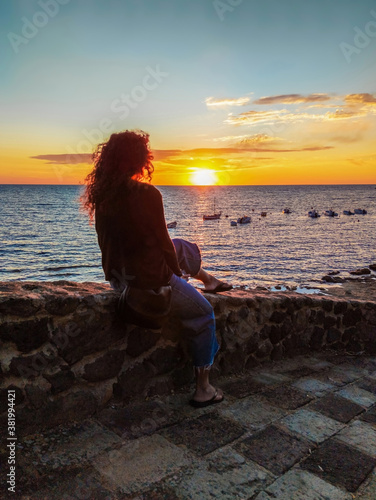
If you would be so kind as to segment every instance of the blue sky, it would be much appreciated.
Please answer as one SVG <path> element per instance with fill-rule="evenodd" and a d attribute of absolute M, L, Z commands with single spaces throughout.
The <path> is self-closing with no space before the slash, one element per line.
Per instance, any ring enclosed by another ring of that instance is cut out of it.
<path fill-rule="evenodd" d="M 229 111 L 237 113 L 240 109 L 207 109 L 206 98 L 236 98 L 247 96 L 252 100 L 265 96 L 324 93 L 338 96 L 375 92 L 376 37 L 348 62 L 340 47 L 340 43 L 354 44 L 355 27 L 362 29 L 372 20 L 371 10 L 376 11 L 376 0 L 267 0 L 263 1 L 161 0 L 65 0 L 65 5 L 58 4 L 58 12 L 24 44 L 20 44 L 16 53 L 9 39 L 10 32 L 21 36 L 25 18 L 32 22 L 37 12 L 43 11 L 40 2 L 47 4 L 47 0 L 14 0 L 0 3 L 1 70 L 0 89 L 2 146 L 5 151 L 15 147 L 15 134 L 31 154 L 64 153 L 68 145 L 75 145 L 82 137 L 82 130 L 96 128 L 102 119 L 110 119 L 115 129 L 140 128 L 149 131 L 157 148 L 192 148 L 209 146 L 208 141 L 228 134 L 229 128 L 224 122 Z M 124 120 L 110 108 L 114 101 L 141 84 L 149 68 L 158 68 L 168 75 L 136 105 Z M 223 4 L 230 7 L 218 15 Z M 47 144 L 42 151 L 42 136 Z"/>

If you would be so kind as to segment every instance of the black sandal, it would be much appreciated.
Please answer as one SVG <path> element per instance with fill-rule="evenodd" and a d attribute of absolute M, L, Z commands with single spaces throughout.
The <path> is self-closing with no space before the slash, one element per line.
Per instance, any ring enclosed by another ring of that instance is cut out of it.
<path fill-rule="evenodd" d="M 196 408 L 201 408 L 205 407 L 222 402 L 224 400 L 224 396 L 222 395 L 221 399 L 216 399 L 218 395 L 218 390 L 215 390 L 215 394 L 214 395 L 210 400 L 204 401 L 199 401 L 192 399 L 189 402 L 190 405 Z"/>

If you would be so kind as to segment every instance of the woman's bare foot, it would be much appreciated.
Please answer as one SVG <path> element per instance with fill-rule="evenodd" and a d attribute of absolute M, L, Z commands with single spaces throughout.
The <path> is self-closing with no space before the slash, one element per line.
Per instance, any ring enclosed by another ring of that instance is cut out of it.
<path fill-rule="evenodd" d="M 196 373 L 196 389 L 194 393 L 193 397 L 190 401 L 190 405 L 196 408 L 200 408 L 208 406 L 213 404 L 220 403 L 224 399 L 223 392 L 219 389 L 214 388 L 209 382 L 209 369 L 205 369 L 205 367 L 196 367 L 195 371 Z"/>
<path fill-rule="evenodd" d="M 205 292 L 223 291 L 230 290 L 232 286 L 216 278 L 201 268 L 200 268 L 199 272 L 193 277 L 201 281 L 202 281 L 205 286 Z"/>
<path fill-rule="evenodd" d="M 223 392 L 220 390 L 216 389 L 212 386 L 210 386 L 211 390 L 206 392 L 202 393 L 196 390 L 193 398 L 189 401 L 190 405 L 196 408 L 203 408 L 215 404 L 221 403 L 224 399 Z"/>
<path fill-rule="evenodd" d="M 210 386 L 210 383 L 208 387 L 204 389 L 200 388 L 196 388 L 196 390 L 193 395 L 193 400 L 199 402 L 204 402 L 213 400 L 214 401 L 221 401 L 223 398 L 223 391 L 219 389 L 217 389 L 211 385 Z"/>

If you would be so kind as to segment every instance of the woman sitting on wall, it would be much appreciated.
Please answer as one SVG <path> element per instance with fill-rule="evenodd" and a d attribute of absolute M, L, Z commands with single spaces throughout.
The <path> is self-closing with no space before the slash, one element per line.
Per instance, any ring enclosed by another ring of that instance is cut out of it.
<path fill-rule="evenodd" d="M 221 402 L 224 394 L 209 383 L 209 371 L 219 347 L 215 333 L 215 320 L 212 306 L 201 293 L 187 282 L 189 275 L 202 281 L 207 292 L 225 291 L 231 289 L 231 285 L 221 282 L 201 268 L 200 251 L 196 245 L 180 239 L 171 240 L 166 225 L 161 193 L 150 182 L 154 168 L 151 162 L 153 157 L 149 148 L 149 135 L 143 132 L 126 131 L 112 134 L 108 142 L 99 145 L 93 156 L 94 168 L 86 179 L 86 188 L 82 200 L 91 220 L 95 217 L 95 225 L 102 254 L 102 264 L 106 279 L 118 292 L 133 291 L 137 294 L 157 293 L 165 287 L 170 288 L 170 313 L 179 316 L 183 333 L 189 339 L 196 376 L 196 389 L 189 403 L 197 408 Z"/>

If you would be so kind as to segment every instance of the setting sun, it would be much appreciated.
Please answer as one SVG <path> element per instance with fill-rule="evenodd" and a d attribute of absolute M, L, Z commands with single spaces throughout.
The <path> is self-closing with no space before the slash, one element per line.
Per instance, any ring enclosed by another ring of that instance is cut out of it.
<path fill-rule="evenodd" d="M 213 185 L 217 183 L 217 179 L 215 174 L 212 170 L 204 169 L 198 169 L 192 173 L 191 176 L 191 180 L 192 184 L 197 185 Z"/>

